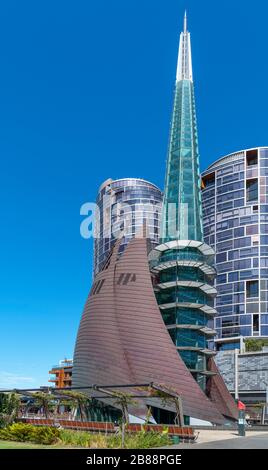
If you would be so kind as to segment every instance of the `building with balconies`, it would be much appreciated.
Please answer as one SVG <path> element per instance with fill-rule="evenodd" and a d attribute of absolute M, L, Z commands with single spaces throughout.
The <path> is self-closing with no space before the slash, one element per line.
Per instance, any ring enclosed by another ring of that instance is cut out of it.
<path fill-rule="evenodd" d="M 73 361 L 72 359 L 64 359 L 59 362 L 59 365 L 54 365 L 49 372 L 51 375 L 49 382 L 54 383 L 54 384 L 56 388 L 60 388 L 71 387 L 72 383 L 72 379 Z"/>
<path fill-rule="evenodd" d="M 205 242 L 214 248 L 216 252 L 216 262 L 215 266 L 217 271 L 216 286 L 218 294 L 215 300 L 215 307 L 217 314 L 214 320 L 214 327 L 217 333 L 215 344 L 217 349 L 222 350 L 240 348 L 242 340 L 249 338 L 261 339 L 268 338 L 268 147 L 259 147 L 233 153 L 217 160 L 202 173 L 202 190 L 204 237 Z"/>

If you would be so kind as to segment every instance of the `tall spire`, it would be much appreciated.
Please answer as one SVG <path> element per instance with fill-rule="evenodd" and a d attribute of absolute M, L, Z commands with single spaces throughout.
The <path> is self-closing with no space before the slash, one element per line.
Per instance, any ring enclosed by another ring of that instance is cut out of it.
<path fill-rule="evenodd" d="M 188 32 L 187 31 L 187 12 L 185 9 L 184 22 L 184 33 Z"/>
<path fill-rule="evenodd" d="M 163 210 L 163 221 L 161 238 L 166 240 L 171 239 L 190 240 L 203 241 L 200 182 L 198 142 L 194 90 L 192 75 L 192 67 L 190 34 L 187 29 L 187 16 L 185 12 L 184 21 L 184 29 L 180 36 L 179 56 L 176 82 L 174 103 L 170 135 Z M 171 203 L 178 205 L 177 210 L 177 233 L 173 227 L 172 234 L 167 232 L 171 221 L 176 220 L 169 211 L 172 211 Z"/>
<path fill-rule="evenodd" d="M 157 300 L 170 334 L 181 356 L 202 388 L 206 389 L 206 377 L 209 373 L 207 366 L 206 354 L 207 348 L 207 337 L 214 335 L 214 331 L 207 327 L 209 317 L 214 315 L 215 311 L 212 307 L 216 291 L 213 286 L 215 271 L 211 265 L 212 261 L 213 250 L 209 247 L 204 245 L 202 220 L 198 141 L 194 89 L 192 77 L 192 68 L 190 35 L 187 29 L 187 18 L 185 14 L 184 21 L 184 27 L 180 37 L 179 57 L 169 144 L 165 185 L 162 214 L 161 245 L 154 250 L 158 253 L 156 268 L 158 272 L 158 280 L 156 286 Z"/>
<path fill-rule="evenodd" d="M 187 14 L 185 10 L 183 32 L 181 32 L 180 37 L 179 53 L 178 57 L 177 74 L 176 79 L 177 81 L 184 80 L 193 80 L 192 68 L 191 45 L 190 34 L 187 30 Z"/>

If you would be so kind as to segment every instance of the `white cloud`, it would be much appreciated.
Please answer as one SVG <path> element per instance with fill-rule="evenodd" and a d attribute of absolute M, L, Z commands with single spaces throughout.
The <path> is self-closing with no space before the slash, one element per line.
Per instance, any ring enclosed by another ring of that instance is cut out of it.
<path fill-rule="evenodd" d="M 35 379 L 31 377 L 28 377 L 17 374 L 4 371 L 0 371 L 0 388 L 4 389 L 7 388 L 17 388 L 26 387 L 30 384 L 33 384 L 35 381 Z"/>

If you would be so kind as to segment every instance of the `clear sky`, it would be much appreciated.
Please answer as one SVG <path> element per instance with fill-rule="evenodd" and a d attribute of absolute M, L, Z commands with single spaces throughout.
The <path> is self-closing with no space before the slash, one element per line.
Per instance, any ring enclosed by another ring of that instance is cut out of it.
<path fill-rule="evenodd" d="M 202 169 L 218 157 L 246 147 L 268 145 L 267 36 L 268 5 L 266 0 L 226 0 L 219 2 L 212 0 L 55 0 L 10 0 L 0 5 L 0 131 L 1 187 L 0 309 L 1 317 L 0 348 L 0 387 L 32 387 L 47 384 L 49 367 L 66 356 L 71 357 L 82 309 L 91 284 L 92 243 L 80 237 L 80 206 L 85 202 L 95 200 L 98 187 L 108 177 L 143 177 L 163 187 L 166 155 L 176 67 L 178 43 L 185 7 L 188 12 L 188 21 L 191 34 Z"/>

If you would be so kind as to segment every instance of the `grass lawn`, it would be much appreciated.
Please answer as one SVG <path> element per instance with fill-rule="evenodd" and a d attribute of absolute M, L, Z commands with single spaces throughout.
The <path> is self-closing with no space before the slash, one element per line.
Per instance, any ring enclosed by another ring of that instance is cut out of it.
<path fill-rule="evenodd" d="M 11 441 L 1 441 L 0 439 L 0 450 L 3 449 L 59 449 L 68 448 L 66 445 L 66 447 L 54 445 L 47 446 L 39 444 L 27 443 Z"/>

